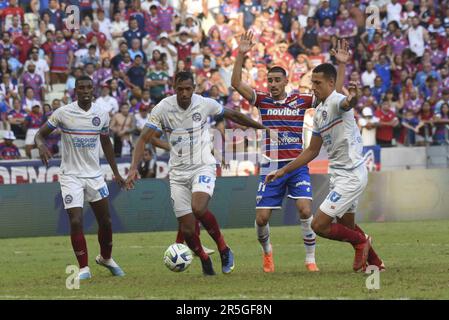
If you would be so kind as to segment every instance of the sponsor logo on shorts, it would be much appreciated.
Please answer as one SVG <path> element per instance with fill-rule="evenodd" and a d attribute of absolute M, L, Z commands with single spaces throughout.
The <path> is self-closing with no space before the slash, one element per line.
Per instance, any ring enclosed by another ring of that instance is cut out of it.
<path fill-rule="evenodd" d="M 262 200 L 262 196 L 257 196 L 256 199 L 256 204 L 260 204 L 258 203 Z"/>
<path fill-rule="evenodd" d="M 64 199 L 65 204 L 69 204 L 72 203 L 73 199 L 74 198 L 70 195 L 66 195 Z"/>
<path fill-rule="evenodd" d="M 311 183 L 307 181 L 303 180 L 304 181 L 301 181 L 295 184 L 297 185 L 295 185 L 296 187 L 303 186 L 311 186 Z"/>
<path fill-rule="evenodd" d="M 192 120 L 196 122 L 197 122 L 201 121 L 202 117 L 200 113 L 197 112 L 192 115 Z"/>
<path fill-rule="evenodd" d="M 100 118 L 96 116 L 92 119 L 92 124 L 95 126 L 99 126 L 101 122 Z"/>

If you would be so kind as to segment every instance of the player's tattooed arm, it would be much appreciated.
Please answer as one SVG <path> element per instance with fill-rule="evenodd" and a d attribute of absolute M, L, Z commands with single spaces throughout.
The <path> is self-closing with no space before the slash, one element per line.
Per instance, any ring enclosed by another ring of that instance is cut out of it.
<path fill-rule="evenodd" d="M 239 50 L 235 61 L 232 74 L 231 83 L 232 87 L 236 90 L 247 100 L 252 103 L 254 102 L 254 90 L 247 84 L 242 81 L 242 77 L 243 61 L 245 57 L 246 53 L 250 51 L 254 45 L 252 32 L 249 31 L 242 35 L 239 46 Z"/>
<path fill-rule="evenodd" d="M 46 122 L 38 131 L 35 137 L 35 143 L 39 151 L 39 155 L 43 163 L 47 168 L 48 166 L 48 162 L 52 155 L 48 148 L 47 147 L 45 141 L 46 139 L 51 133 L 54 129 L 50 127 Z"/>
<path fill-rule="evenodd" d="M 224 108 L 224 117 L 238 124 L 242 125 L 246 127 L 251 127 L 256 129 L 260 129 L 269 130 L 269 129 L 258 122 L 253 120 L 245 115 L 239 112 L 230 109 Z"/>

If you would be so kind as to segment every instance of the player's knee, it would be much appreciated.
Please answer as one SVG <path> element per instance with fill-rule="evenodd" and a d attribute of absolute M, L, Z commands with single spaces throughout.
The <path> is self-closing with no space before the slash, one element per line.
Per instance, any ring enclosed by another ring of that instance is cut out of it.
<path fill-rule="evenodd" d="M 73 217 L 70 219 L 70 223 L 71 229 L 72 231 L 76 230 L 77 231 L 81 231 L 83 228 L 83 222 L 81 217 Z"/>
<path fill-rule="evenodd" d="M 256 216 L 256 223 L 259 227 L 263 227 L 263 226 L 267 225 L 268 221 L 268 217 L 262 216 Z"/>
<path fill-rule="evenodd" d="M 205 213 L 206 209 L 206 207 L 200 205 L 192 204 L 192 211 L 195 216 L 196 217 L 200 217 Z"/>
<path fill-rule="evenodd" d="M 299 210 L 299 215 L 301 219 L 308 219 L 312 215 L 311 211 L 311 207 L 308 205 L 302 205 L 304 206 L 300 206 L 298 212 Z"/>

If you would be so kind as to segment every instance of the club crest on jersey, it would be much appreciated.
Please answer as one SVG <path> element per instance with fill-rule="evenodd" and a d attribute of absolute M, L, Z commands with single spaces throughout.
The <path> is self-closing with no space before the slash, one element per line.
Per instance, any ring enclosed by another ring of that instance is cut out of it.
<path fill-rule="evenodd" d="M 101 122 L 100 118 L 96 116 L 92 119 L 92 124 L 95 126 L 99 126 Z"/>
<path fill-rule="evenodd" d="M 202 118 L 200 113 L 197 112 L 192 115 L 192 120 L 196 122 L 197 122 L 201 121 Z"/>
<path fill-rule="evenodd" d="M 70 195 L 66 195 L 64 199 L 65 204 L 69 204 L 72 203 L 73 199 L 74 198 Z"/>
<path fill-rule="evenodd" d="M 323 111 L 322 114 L 323 120 L 326 120 L 327 116 L 327 111 Z"/>

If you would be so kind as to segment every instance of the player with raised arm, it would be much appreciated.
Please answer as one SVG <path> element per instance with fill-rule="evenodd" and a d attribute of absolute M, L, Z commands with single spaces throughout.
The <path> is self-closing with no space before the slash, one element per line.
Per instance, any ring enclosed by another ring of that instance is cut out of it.
<path fill-rule="evenodd" d="M 85 200 L 89 202 L 95 215 L 98 225 L 98 239 L 100 246 L 100 254 L 96 258 L 97 264 L 105 267 L 115 276 L 125 276 L 124 272 L 112 258 L 112 229 L 108 203 L 109 192 L 99 163 L 100 145 L 113 172 L 115 180 L 121 187 L 125 187 L 125 181 L 120 175 L 115 161 L 113 148 L 109 136 L 109 115 L 93 102 L 93 80 L 87 76 L 83 76 L 75 80 L 75 90 L 78 100 L 57 109 L 40 129 L 36 135 L 35 140 L 42 161 L 47 167 L 51 154 L 44 141 L 52 131 L 57 128 L 61 129 L 62 157 L 59 178 L 64 206 L 68 213 L 70 224 L 71 240 L 72 246 L 79 264 L 80 270 L 77 276 L 80 280 L 92 278 L 88 263 L 88 252 L 83 230 L 83 206 Z"/>
<path fill-rule="evenodd" d="M 175 214 L 179 222 L 186 242 L 189 248 L 200 258 L 204 275 L 215 275 L 211 259 L 203 250 L 200 239 L 195 232 L 196 217 L 216 243 L 220 254 L 222 265 L 222 272 L 227 275 L 234 270 L 234 255 L 225 241 L 215 217 L 207 208 L 215 187 L 216 173 L 216 160 L 212 154 L 208 124 L 207 120 L 209 116 L 224 115 L 224 117 L 245 126 L 261 129 L 267 129 L 263 126 L 240 113 L 222 107 L 219 103 L 212 99 L 203 97 L 194 93 L 195 86 L 192 72 L 180 72 L 175 75 L 174 86 L 176 94 L 162 100 L 151 112 L 149 119 L 136 144 L 127 181 L 127 186 L 132 187 L 134 181 L 137 177 L 137 166 L 143 154 L 145 144 L 154 137 L 159 138 L 164 131 L 167 135 L 170 147 L 169 173 L 171 196 Z"/>
<path fill-rule="evenodd" d="M 264 185 L 265 177 L 273 168 L 282 168 L 297 157 L 302 152 L 303 146 L 302 136 L 305 112 L 308 108 L 312 108 L 314 103 L 314 96 L 310 94 L 287 94 L 285 90 L 288 83 L 287 72 L 281 67 L 275 66 L 269 70 L 267 76 L 269 93 L 255 91 L 247 84 L 242 81 L 242 65 L 246 54 L 254 46 L 252 32 L 247 32 L 241 38 L 232 76 L 232 86 L 246 99 L 253 105 L 259 108 L 263 124 L 269 128 L 275 137 L 268 137 L 266 141 L 266 152 L 264 156 L 269 161 L 261 167 L 260 181 L 256 201 L 256 216 L 255 225 L 258 239 L 262 246 L 263 252 L 263 272 L 274 272 L 273 252 L 270 237 L 269 221 L 273 209 L 281 209 L 283 199 L 288 188 L 288 197 L 296 200 L 296 205 L 300 219 L 303 239 L 306 251 L 305 263 L 307 270 L 314 272 L 319 271 L 315 259 L 315 248 L 316 236 L 310 225 L 313 218 L 311 213 L 312 191 L 308 166 L 306 165 L 296 169 L 274 183 L 269 185 Z"/>
<path fill-rule="evenodd" d="M 350 82 L 348 89 L 348 97 L 336 92 L 336 85 L 337 71 L 333 65 L 326 63 L 315 67 L 312 74 L 312 88 L 316 96 L 322 102 L 317 106 L 314 118 L 313 135 L 309 147 L 299 156 L 288 165 L 273 172 L 268 175 L 265 182 L 269 184 L 312 161 L 319 154 L 322 144 L 326 149 L 329 158 L 330 192 L 316 213 L 312 222 L 312 228 L 318 235 L 333 240 L 348 242 L 352 244 L 355 250 L 355 256 L 353 266 L 354 271 L 365 270 L 367 263 L 375 265 L 380 269 L 384 269 L 383 261 L 378 258 L 371 245 L 371 237 L 365 234 L 361 228 L 355 224 L 355 214 L 359 197 L 365 189 L 368 178 L 368 173 L 362 153 L 363 145 L 359 130 L 355 121 L 353 108 L 357 103 L 358 88 L 356 83 Z M 344 72 L 346 63 L 349 59 L 348 47 L 346 42 L 340 42 L 335 55 L 338 62 L 338 72 Z M 335 218 L 337 223 L 332 223 Z"/>

